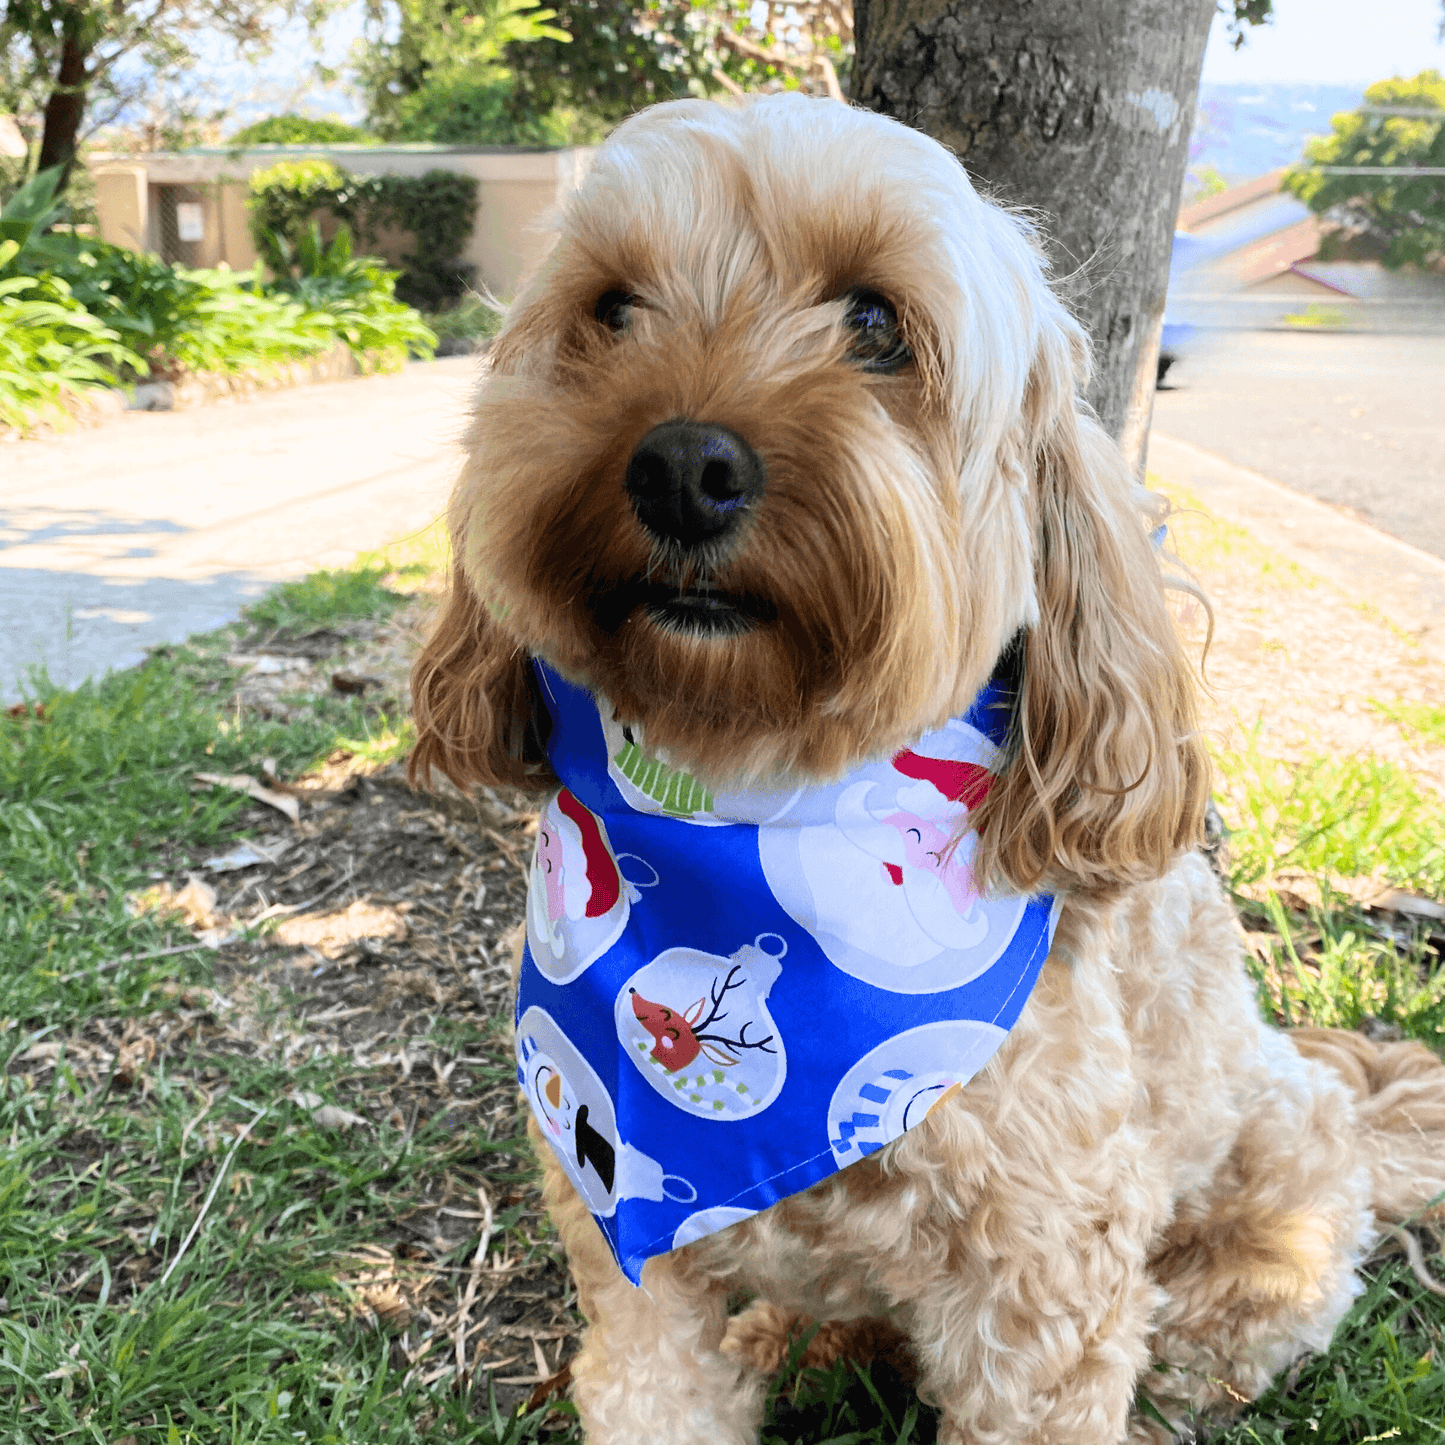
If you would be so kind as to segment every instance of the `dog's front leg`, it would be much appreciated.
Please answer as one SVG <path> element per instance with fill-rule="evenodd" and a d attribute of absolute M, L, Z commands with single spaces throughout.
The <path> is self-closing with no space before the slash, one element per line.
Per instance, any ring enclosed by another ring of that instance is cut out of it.
<path fill-rule="evenodd" d="M 726 1325 L 726 1286 L 708 1277 L 682 1252 L 652 1258 L 644 1268 L 642 1288 L 635 1287 L 621 1274 L 593 1218 L 529 1120 L 529 1130 L 545 1171 L 544 1193 L 550 1217 L 558 1229 L 578 1291 L 579 1306 L 589 1322 L 579 1355 L 572 1361 L 573 1395 L 590 1445 L 756 1445 L 765 1381 L 719 1351 Z"/>
<path fill-rule="evenodd" d="M 1073 1229 L 993 1199 L 957 1228 L 941 1266 L 914 1280 L 915 1298 L 906 1310 L 906 1323 L 921 1373 L 919 1393 L 943 1411 L 940 1445 L 1116 1445 L 1126 1439 L 1128 1412 L 1148 1357 L 1146 1343 L 1159 1292 L 1149 1279 L 1139 1239 L 1113 1239 L 1117 1226 L 1102 1217 L 1079 1220 Z M 1049 1203 L 1035 1198 L 1028 1205 L 1047 1212 Z"/>

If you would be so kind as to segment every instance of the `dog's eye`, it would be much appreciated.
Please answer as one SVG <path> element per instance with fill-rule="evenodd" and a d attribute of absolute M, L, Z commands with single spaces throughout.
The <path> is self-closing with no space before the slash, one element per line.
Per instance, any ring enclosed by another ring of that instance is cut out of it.
<path fill-rule="evenodd" d="M 598 299 L 594 308 L 594 315 L 597 321 L 614 333 L 621 334 L 630 329 L 633 308 L 637 305 L 637 297 L 630 293 L 617 289 L 605 291 Z"/>
<path fill-rule="evenodd" d="M 865 371 L 884 374 L 896 374 L 912 361 L 912 352 L 902 338 L 896 310 L 892 303 L 875 291 L 859 287 L 845 293 L 845 324 L 853 334 L 848 353 L 851 360 Z"/>

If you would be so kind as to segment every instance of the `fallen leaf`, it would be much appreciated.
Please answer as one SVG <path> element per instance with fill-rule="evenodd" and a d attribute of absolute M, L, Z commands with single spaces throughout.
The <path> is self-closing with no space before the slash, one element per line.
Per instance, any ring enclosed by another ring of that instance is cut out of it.
<path fill-rule="evenodd" d="M 347 1129 L 356 1125 L 365 1125 L 370 1122 L 363 1116 L 335 1105 L 324 1105 L 312 1112 L 312 1119 L 323 1128 Z"/>
<path fill-rule="evenodd" d="M 309 1112 L 313 1121 L 322 1128 L 346 1129 L 358 1125 L 367 1125 L 371 1122 L 366 1117 L 338 1106 L 324 1103 L 320 1095 L 307 1091 L 295 1091 L 290 1096 L 291 1100 Z"/>
<path fill-rule="evenodd" d="M 214 872 L 224 872 L 242 869 L 262 863 L 276 864 L 294 845 L 291 841 L 284 839 L 270 840 L 244 840 L 224 854 L 204 860 L 202 867 Z"/>
<path fill-rule="evenodd" d="M 192 876 L 183 888 L 174 894 L 169 911 L 180 912 L 186 923 L 194 929 L 212 929 L 217 925 L 216 910 L 218 898 L 215 889 L 205 882 Z"/>
<path fill-rule="evenodd" d="M 1371 900 L 1371 907 L 1438 921 L 1445 920 L 1445 904 L 1420 895 L 1388 888 Z"/>
<path fill-rule="evenodd" d="M 293 824 L 299 822 L 299 804 L 294 796 L 285 795 L 268 788 L 248 775 L 222 775 L 197 772 L 194 776 L 197 781 L 213 786 L 219 786 L 246 793 L 255 799 L 276 809 L 288 817 Z"/>
<path fill-rule="evenodd" d="M 327 913 L 303 915 L 284 920 L 276 929 L 276 937 L 286 945 L 315 947 L 325 958 L 336 958 L 347 946 L 365 939 L 401 940 L 407 936 L 407 923 L 394 908 L 356 899 L 344 910 Z"/>
<path fill-rule="evenodd" d="M 362 695 L 368 687 L 381 686 L 384 680 L 373 675 L 353 673 L 346 671 L 337 671 L 331 675 L 330 683 L 333 691 L 346 695 Z"/>
<path fill-rule="evenodd" d="M 377 1316 L 380 1322 L 395 1331 L 405 1330 L 412 1318 L 411 1307 L 398 1285 L 390 1283 L 362 1287 L 359 1292 L 361 1299 Z"/>
<path fill-rule="evenodd" d="M 313 664 L 306 658 L 271 654 L 231 654 L 225 658 L 227 666 L 244 669 L 248 675 L 262 676 L 277 675 L 293 672 L 310 672 Z"/>
<path fill-rule="evenodd" d="M 121 1045 L 115 1057 L 114 1076 L 116 1083 L 126 1087 L 132 1086 L 155 1056 L 156 1046 L 152 1039 L 141 1038 Z"/>
<path fill-rule="evenodd" d="M 527 1403 L 528 1414 L 539 1409 L 553 1398 L 565 1392 L 571 1384 L 571 1364 L 568 1363 L 550 1377 L 542 1379 L 533 1389 Z"/>

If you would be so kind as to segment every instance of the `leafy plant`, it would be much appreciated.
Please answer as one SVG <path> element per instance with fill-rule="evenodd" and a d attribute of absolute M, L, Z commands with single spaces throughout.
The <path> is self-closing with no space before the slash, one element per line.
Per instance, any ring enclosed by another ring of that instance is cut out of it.
<path fill-rule="evenodd" d="M 288 261 L 279 248 L 279 240 L 294 248 L 300 233 L 319 209 L 334 209 L 338 197 L 348 194 L 351 178 L 340 168 L 326 160 L 281 161 L 251 174 L 247 205 L 250 230 L 259 255 L 276 272 L 287 270 Z"/>
<path fill-rule="evenodd" d="M 443 311 L 426 314 L 425 319 L 440 343 L 449 342 L 475 342 L 496 335 L 502 324 L 502 314 L 496 307 L 474 297 L 464 299 L 454 307 Z"/>
<path fill-rule="evenodd" d="M 50 227 L 62 214 L 64 208 L 56 202 L 62 179 L 61 167 L 51 167 L 34 175 L 21 186 L 0 211 L 0 242 L 14 242 L 15 248 L 0 265 L 0 275 L 30 273 L 53 261 L 73 254 L 75 243 L 72 237 L 57 237 L 47 234 Z"/>
<path fill-rule="evenodd" d="M 0 425 L 25 429 L 37 415 L 61 413 L 65 393 L 90 384 L 115 385 L 122 367 L 144 374 L 147 363 L 124 344 L 121 335 L 78 303 L 63 280 L 57 277 L 4 276 L 5 267 L 20 249 L 15 239 L 0 240 Z"/>
<path fill-rule="evenodd" d="M 474 224 L 478 188 L 475 178 L 435 168 L 418 177 L 389 174 L 356 177 L 325 161 L 282 162 L 252 176 L 248 205 L 251 229 L 259 253 L 277 275 L 291 273 L 307 230 L 319 213 L 328 213 L 370 243 L 387 227 L 411 233 L 414 250 L 404 255 L 395 290 L 404 302 L 431 310 L 464 293 L 473 270 L 458 258 Z"/>
<path fill-rule="evenodd" d="M 1366 88 L 1366 108 L 1333 116 L 1332 135 L 1308 142 L 1304 161 L 1286 173 L 1281 188 L 1301 198 L 1315 213 L 1335 215 L 1348 226 L 1365 230 L 1383 245 L 1385 265 L 1426 264 L 1445 252 L 1445 173 L 1439 173 L 1445 166 L 1445 78 L 1436 70 L 1424 70 L 1411 79 L 1394 78 Z M 1372 108 L 1427 112 L 1422 115 L 1381 115 L 1368 113 Z M 1329 174 L 1322 167 L 1355 169 L 1358 174 Z M 1436 169 L 1435 175 L 1407 175 L 1400 172 L 1415 169 Z"/>

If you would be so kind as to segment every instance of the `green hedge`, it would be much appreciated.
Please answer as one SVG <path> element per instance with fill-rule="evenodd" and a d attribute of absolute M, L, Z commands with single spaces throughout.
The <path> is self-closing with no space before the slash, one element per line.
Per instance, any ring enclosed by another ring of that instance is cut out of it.
<path fill-rule="evenodd" d="M 411 233 L 414 250 L 402 256 L 402 270 L 396 284 L 396 297 L 423 310 L 437 310 L 464 294 L 474 270 L 458 258 L 473 228 L 478 184 L 474 178 L 435 168 L 418 177 L 395 175 L 356 176 L 324 160 L 285 161 L 252 175 L 248 205 L 252 234 L 259 253 L 277 274 L 286 269 L 316 212 L 328 212 L 369 246 L 383 228 L 394 228 Z"/>
<path fill-rule="evenodd" d="M 274 283 L 264 286 L 258 273 L 184 268 L 91 238 L 51 230 L 60 171 L 56 167 L 32 179 L 0 212 L 0 426 L 21 428 L 64 411 L 68 393 L 85 386 L 123 384 L 146 376 L 270 367 L 346 344 L 366 367 L 399 365 L 407 353 L 429 355 L 437 340 L 416 311 L 394 298 L 395 275 L 368 258 L 353 256 L 345 229 L 326 247 L 312 224 Z"/>

